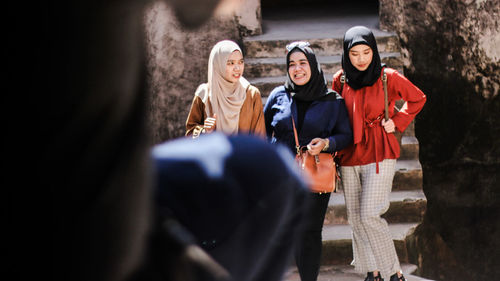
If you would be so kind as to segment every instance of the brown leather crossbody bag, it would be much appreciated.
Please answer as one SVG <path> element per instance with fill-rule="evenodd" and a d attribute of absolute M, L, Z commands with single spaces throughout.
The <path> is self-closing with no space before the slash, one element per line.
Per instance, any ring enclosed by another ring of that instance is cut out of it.
<path fill-rule="evenodd" d="M 296 146 L 296 152 L 295 159 L 311 191 L 317 193 L 329 193 L 335 191 L 336 173 L 336 166 L 334 160 L 334 155 L 327 153 L 320 153 L 317 155 L 311 155 L 305 146 L 299 146 L 298 137 L 293 116 L 292 121 Z"/>

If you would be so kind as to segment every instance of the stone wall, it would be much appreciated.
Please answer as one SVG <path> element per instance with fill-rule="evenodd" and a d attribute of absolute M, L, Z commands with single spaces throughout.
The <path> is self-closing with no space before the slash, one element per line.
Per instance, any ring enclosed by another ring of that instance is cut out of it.
<path fill-rule="evenodd" d="M 380 27 L 385 30 L 397 31 L 403 43 L 407 45 L 421 45 L 429 53 L 433 53 L 433 59 L 437 59 L 442 71 L 449 73 L 456 73 L 468 83 L 474 86 L 474 91 L 481 94 L 485 99 L 498 95 L 500 88 L 500 51 L 499 12 L 500 1 L 496 0 L 487 1 L 481 0 L 456 1 L 452 0 L 442 1 L 437 0 L 425 1 L 408 1 L 392 0 L 381 0 L 380 5 Z M 418 64 L 426 64 L 427 61 L 410 56 L 419 54 L 409 47 L 408 62 L 406 66 L 414 73 Z M 434 37 L 432 41 L 424 40 L 431 45 L 411 41 L 410 35 L 419 35 L 413 39 Z M 433 52 L 434 46 L 439 44 L 439 49 L 444 50 L 444 53 Z M 427 67 L 429 71 L 434 69 Z"/>
<path fill-rule="evenodd" d="M 241 36 L 258 35 L 262 33 L 262 29 L 261 0 L 236 0 L 237 6 L 235 10 L 235 18 L 238 24 Z"/>
<path fill-rule="evenodd" d="M 418 229 L 410 246 L 418 249 L 420 254 L 412 259 L 420 265 L 421 275 L 438 280 L 481 280 L 500 275 L 498 264 L 500 256 L 500 221 L 498 217 L 500 209 L 500 107 L 499 95 L 500 81 L 500 1 L 410 0 L 380 0 L 380 28 L 397 32 L 403 50 L 405 75 L 425 92 L 428 98 L 427 104 L 416 120 L 416 134 L 420 144 L 420 157 L 424 170 L 424 191 L 429 202 L 424 222 Z"/>
<path fill-rule="evenodd" d="M 195 91 L 198 85 L 207 81 L 207 71 L 208 59 L 212 46 L 220 40 L 229 39 L 238 42 L 239 38 L 238 25 L 233 13 L 226 14 L 213 17 L 197 29 L 188 29 L 179 23 L 172 9 L 163 1 L 156 1 L 146 10 L 145 19 L 148 72 L 148 78 L 151 98 L 149 110 L 149 126 L 152 136 L 152 142 L 157 143 L 185 135 L 185 123 Z"/>

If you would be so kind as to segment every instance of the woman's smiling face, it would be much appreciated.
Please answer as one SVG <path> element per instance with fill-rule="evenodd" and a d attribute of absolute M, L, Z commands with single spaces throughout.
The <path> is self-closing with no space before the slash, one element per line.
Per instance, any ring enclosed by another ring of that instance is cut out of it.
<path fill-rule="evenodd" d="M 351 63 L 357 70 L 361 71 L 365 71 L 370 65 L 372 61 L 373 57 L 373 52 L 371 48 L 367 45 L 365 44 L 354 45 L 350 50 L 349 48 L 349 58 L 351 62 Z"/>
<path fill-rule="evenodd" d="M 226 80 L 234 83 L 237 82 L 242 75 L 244 70 L 244 60 L 242 55 L 240 51 L 237 50 L 232 52 L 228 59 L 226 63 L 226 68 L 224 77 Z"/>
<path fill-rule="evenodd" d="M 310 80 L 311 76 L 311 71 L 309 63 L 304 53 L 300 52 L 301 51 L 297 51 L 290 54 L 289 60 L 288 71 L 290 77 L 293 83 L 299 86 L 305 85 Z"/>

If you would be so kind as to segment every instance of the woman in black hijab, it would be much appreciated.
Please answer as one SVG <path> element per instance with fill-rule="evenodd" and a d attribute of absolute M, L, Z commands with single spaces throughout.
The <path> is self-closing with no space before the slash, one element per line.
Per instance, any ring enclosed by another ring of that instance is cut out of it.
<path fill-rule="evenodd" d="M 342 66 L 346 76 L 349 86 L 356 90 L 366 86 L 371 86 L 379 79 L 382 68 L 386 64 L 381 64 L 381 61 L 374 35 L 368 28 L 361 26 L 357 26 L 350 29 L 345 33 L 343 45 Z M 371 63 L 367 64 L 367 69 L 361 70 L 354 66 L 350 59 L 349 50 L 357 45 L 363 45 L 367 46 L 371 49 L 372 57 Z"/>
<path fill-rule="evenodd" d="M 345 33 L 342 58 L 342 69 L 334 75 L 333 86 L 344 98 L 353 130 L 354 143 L 339 153 L 341 169 L 348 219 L 353 231 L 353 264 L 359 272 L 368 272 L 365 281 L 383 281 L 382 276 L 391 276 L 389 281 L 405 281 L 387 223 L 381 216 L 389 207 L 389 196 L 395 171 L 396 160 L 400 154 L 399 142 L 394 135 L 395 130 L 403 132 L 423 106 L 426 100 L 425 94 L 395 70 L 382 65 L 373 33 L 365 26 L 354 26 Z M 385 103 L 382 73 L 386 74 L 387 80 L 389 119 L 384 119 Z M 406 103 L 399 112 L 394 112 L 395 101 L 404 99 Z"/>
<path fill-rule="evenodd" d="M 307 42 L 293 42 L 287 46 L 287 79 L 285 84 L 274 89 L 271 93 L 264 108 L 264 112 L 267 135 L 271 142 L 284 144 L 295 155 L 296 147 L 292 119 L 295 124 L 298 135 L 299 146 L 307 146 L 310 155 L 317 155 L 321 153 L 334 153 L 350 144 L 352 140 L 352 133 L 343 99 L 335 92 L 328 89 L 320 66 L 313 51 Z M 296 247 L 295 258 L 299 273 L 302 281 L 316 281 L 319 271 L 322 243 L 322 238 L 321 234 L 326 210 L 331 192 L 331 190 L 319 192 L 310 190 L 307 197 L 309 203 L 302 238 Z"/>

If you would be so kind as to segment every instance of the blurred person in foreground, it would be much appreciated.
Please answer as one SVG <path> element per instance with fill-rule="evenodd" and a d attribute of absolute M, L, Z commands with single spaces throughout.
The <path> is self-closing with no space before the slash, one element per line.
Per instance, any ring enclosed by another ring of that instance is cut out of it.
<path fill-rule="evenodd" d="M 300 176 L 290 153 L 286 148 L 273 146 L 254 136 L 230 136 L 220 133 L 214 133 L 195 139 L 179 139 L 155 146 L 152 153 L 154 161 L 156 183 L 155 198 L 158 217 L 162 220 L 173 216 L 191 235 L 193 243 L 205 251 L 218 264 L 228 272 L 227 280 L 244 281 L 264 281 L 281 280 L 285 271 L 291 262 L 291 254 L 302 222 L 307 190 Z"/>

